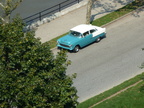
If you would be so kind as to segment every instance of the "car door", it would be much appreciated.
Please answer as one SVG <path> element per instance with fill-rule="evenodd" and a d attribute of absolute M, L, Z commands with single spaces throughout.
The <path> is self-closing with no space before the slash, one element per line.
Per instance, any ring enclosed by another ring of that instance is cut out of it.
<path fill-rule="evenodd" d="M 90 33 L 92 36 L 92 42 L 96 41 L 95 40 L 95 36 L 97 35 L 97 29 L 92 29 L 91 28 Z"/>
<path fill-rule="evenodd" d="M 81 40 L 81 46 L 83 47 L 91 43 L 92 41 L 92 34 L 88 33 L 90 32 L 88 31 L 84 33 L 83 32 L 83 36 Z"/>

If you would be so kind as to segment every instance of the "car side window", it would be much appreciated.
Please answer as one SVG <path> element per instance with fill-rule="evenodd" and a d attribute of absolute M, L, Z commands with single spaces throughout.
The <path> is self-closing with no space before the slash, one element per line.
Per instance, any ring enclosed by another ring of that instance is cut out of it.
<path fill-rule="evenodd" d="M 84 33 L 83 32 L 83 36 L 85 36 L 89 35 L 89 31 L 88 31 Z"/>
<path fill-rule="evenodd" d="M 94 29 L 90 30 L 90 32 L 91 34 L 95 32 L 96 30 L 97 29 Z"/>

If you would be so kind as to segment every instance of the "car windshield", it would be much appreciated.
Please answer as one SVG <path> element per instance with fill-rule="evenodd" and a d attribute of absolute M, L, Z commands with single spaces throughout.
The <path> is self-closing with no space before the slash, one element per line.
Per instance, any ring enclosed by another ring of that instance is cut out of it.
<path fill-rule="evenodd" d="M 81 33 L 74 31 L 70 31 L 70 34 L 74 36 L 81 36 Z"/>

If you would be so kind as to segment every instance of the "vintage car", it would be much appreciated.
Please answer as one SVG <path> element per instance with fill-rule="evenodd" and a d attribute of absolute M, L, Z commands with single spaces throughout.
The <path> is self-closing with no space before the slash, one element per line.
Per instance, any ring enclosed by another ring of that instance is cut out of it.
<path fill-rule="evenodd" d="M 98 42 L 103 38 L 106 37 L 106 28 L 103 28 L 92 25 L 82 24 L 80 25 L 79 25 L 71 29 L 68 35 L 64 36 L 57 40 L 57 47 L 59 48 L 66 49 L 71 51 L 78 52 L 80 48 L 84 47 L 85 46 L 91 44 L 89 43 Z"/>

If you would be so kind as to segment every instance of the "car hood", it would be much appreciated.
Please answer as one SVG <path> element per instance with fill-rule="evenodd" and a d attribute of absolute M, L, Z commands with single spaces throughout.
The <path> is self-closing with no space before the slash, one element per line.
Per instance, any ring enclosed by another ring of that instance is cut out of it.
<path fill-rule="evenodd" d="M 65 36 L 59 39 L 58 38 L 58 42 L 62 43 L 63 44 L 67 44 L 68 45 L 73 44 L 73 43 L 78 41 L 80 37 L 77 37 L 69 34 Z"/>

